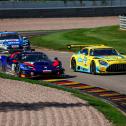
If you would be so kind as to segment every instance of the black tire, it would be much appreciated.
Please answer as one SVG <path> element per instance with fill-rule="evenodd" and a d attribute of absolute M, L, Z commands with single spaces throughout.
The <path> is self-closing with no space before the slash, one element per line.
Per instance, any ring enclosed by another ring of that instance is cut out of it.
<path fill-rule="evenodd" d="M 20 68 L 18 64 L 16 64 L 15 71 L 15 75 L 19 77 L 21 77 L 21 72 Z"/>
<path fill-rule="evenodd" d="M 2 71 L 2 63 L 0 59 L 0 71 Z"/>
<path fill-rule="evenodd" d="M 92 61 L 90 65 L 90 73 L 94 75 L 96 75 L 96 65 L 94 61 Z"/>
<path fill-rule="evenodd" d="M 71 63 L 71 69 L 76 72 L 76 62 L 74 58 L 72 58 Z"/>

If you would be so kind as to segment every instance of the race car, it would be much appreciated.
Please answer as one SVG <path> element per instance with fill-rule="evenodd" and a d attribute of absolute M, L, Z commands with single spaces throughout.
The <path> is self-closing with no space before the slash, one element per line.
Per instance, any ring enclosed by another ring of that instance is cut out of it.
<path fill-rule="evenodd" d="M 61 77 L 64 73 L 64 70 L 61 65 L 60 67 L 59 65 L 55 66 L 53 63 L 53 61 L 51 61 L 45 53 L 39 52 L 25 51 L 27 52 L 16 52 L 7 57 L 6 60 L 7 62 L 5 63 L 4 61 L 3 67 L 6 64 L 7 71 L 9 68 L 11 72 L 20 77 L 24 77 L 29 78 L 41 76 L 48 75 L 57 77 Z"/>
<path fill-rule="evenodd" d="M 8 51 L 9 52 L 15 50 L 19 50 L 20 48 L 20 50 L 27 47 L 28 49 L 30 47 L 30 43 L 27 37 L 20 36 L 22 35 L 16 32 L 0 32 L 0 50 Z"/>
<path fill-rule="evenodd" d="M 117 50 L 111 47 L 103 45 L 68 45 L 68 47 L 69 49 L 74 48 L 78 48 L 78 47 L 82 48 L 81 50 L 71 56 L 70 63 L 70 68 L 74 70 L 75 71 L 85 72 L 93 74 L 97 74 L 114 73 L 126 73 L 126 55 L 124 55 L 120 54 Z"/>
<path fill-rule="evenodd" d="M 23 49 L 26 50 L 30 50 L 31 49 L 30 45 L 30 41 L 27 37 L 23 37 Z"/>

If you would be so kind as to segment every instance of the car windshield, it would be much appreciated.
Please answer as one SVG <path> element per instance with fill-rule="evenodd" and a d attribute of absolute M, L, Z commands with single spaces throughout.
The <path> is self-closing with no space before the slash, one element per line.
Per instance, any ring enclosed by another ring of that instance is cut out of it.
<path fill-rule="evenodd" d="M 44 60 L 48 60 L 48 57 L 44 54 L 27 54 L 23 56 L 22 57 L 22 61 L 27 62 L 39 62 Z"/>
<path fill-rule="evenodd" d="M 19 39 L 19 35 L 17 34 L 0 34 L 0 40 L 11 39 Z"/>
<path fill-rule="evenodd" d="M 111 48 L 106 48 L 104 49 L 95 49 L 90 51 L 90 55 L 93 56 L 103 56 L 114 55 L 118 55 L 117 51 L 115 49 Z"/>

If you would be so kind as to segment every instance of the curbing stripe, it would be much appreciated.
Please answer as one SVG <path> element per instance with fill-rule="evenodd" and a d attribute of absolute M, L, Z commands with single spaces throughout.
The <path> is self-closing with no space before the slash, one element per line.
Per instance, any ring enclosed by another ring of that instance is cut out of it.
<path fill-rule="evenodd" d="M 77 89 L 83 89 L 81 90 L 85 89 L 94 88 L 94 86 L 83 86 L 79 87 L 73 87 Z"/>
<path fill-rule="evenodd" d="M 56 82 L 56 84 L 60 85 L 64 86 L 63 85 L 67 86 L 71 85 L 70 86 L 74 85 L 78 85 L 79 83 L 78 82 L 74 82 L 66 83 Z"/>
<path fill-rule="evenodd" d="M 100 96 L 106 97 L 113 96 L 118 96 L 120 94 L 116 93 L 111 93 L 113 94 L 101 94 Z"/>
<path fill-rule="evenodd" d="M 111 100 L 116 101 L 126 100 L 126 98 L 116 98 Z"/>
<path fill-rule="evenodd" d="M 96 93 L 97 92 L 103 92 L 104 91 L 105 92 L 107 90 L 97 87 L 92 88 L 90 90 L 90 88 L 85 90 L 88 92 L 92 92 Z"/>
<path fill-rule="evenodd" d="M 96 93 L 100 95 L 105 94 L 113 94 L 118 92 L 113 91 L 105 90 L 104 92 Z M 118 94 L 119 94 L 120 93 L 118 93 Z"/>
<path fill-rule="evenodd" d="M 71 88 L 81 87 L 84 86 L 83 84 L 79 83 L 80 84 L 70 85 L 66 85 L 66 87 Z M 85 86 L 87 86 L 86 84 Z"/>
<path fill-rule="evenodd" d="M 49 80 L 42 80 L 44 81 L 49 82 L 53 82 L 62 81 L 66 81 L 64 80 L 69 81 L 65 79 L 47 79 Z"/>
<path fill-rule="evenodd" d="M 81 83 L 67 80 L 65 79 L 52 79 L 50 80 L 45 80 L 43 81 L 49 82 L 53 84 L 55 84 L 63 86 L 70 88 L 79 89 L 77 90 L 83 91 L 88 93 L 92 93 L 91 94 L 102 98 L 112 102 L 118 106 L 118 108 L 119 108 L 125 112 L 126 112 L 126 95 L 122 94 L 120 94 L 114 91 L 110 91 L 99 87 L 96 87 Z"/>
<path fill-rule="evenodd" d="M 95 90 L 91 91 L 93 90 L 89 91 L 87 92 L 95 93 L 99 93 L 107 91 L 104 89 L 100 89 L 102 90 Z"/>
<path fill-rule="evenodd" d="M 118 96 L 111 96 L 110 98 L 114 100 L 114 99 L 121 98 L 126 98 L 126 95 L 121 95 L 121 94 Z"/>

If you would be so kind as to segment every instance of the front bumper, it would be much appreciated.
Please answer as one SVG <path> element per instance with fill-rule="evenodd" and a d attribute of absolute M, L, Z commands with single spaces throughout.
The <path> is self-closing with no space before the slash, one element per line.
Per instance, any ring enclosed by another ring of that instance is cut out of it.
<path fill-rule="evenodd" d="M 97 68 L 97 72 L 100 73 L 126 73 L 126 63 L 122 63 L 120 64 L 112 64 L 108 66 L 100 66 Z"/>
<path fill-rule="evenodd" d="M 23 47 L 20 46 L 16 48 L 8 47 L 10 46 L 2 46 L 4 47 L 0 47 L 0 52 L 5 53 L 3 52 L 7 53 L 11 53 L 12 51 L 12 53 L 16 51 L 20 51 L 23 50 Z"/>
<path fill-rule="evenodd" d="M 54 76 L 58 77 L 62 76 L 64 73 L 64 69 L 60 69 L 62 70 L 59 70 L 48 72 L 49 71 L 45 72 L 34 71 L 30 70 L 32 71 L 22 70 L 21 77 L 26 78 L 40 77 L 43 76 L 49 76 L 54 77 L 52 76 L 56 77 Z"/>

